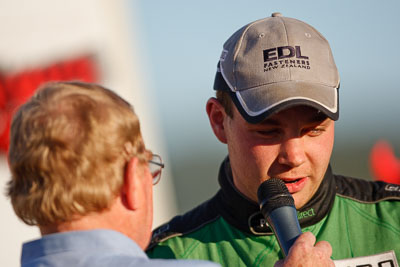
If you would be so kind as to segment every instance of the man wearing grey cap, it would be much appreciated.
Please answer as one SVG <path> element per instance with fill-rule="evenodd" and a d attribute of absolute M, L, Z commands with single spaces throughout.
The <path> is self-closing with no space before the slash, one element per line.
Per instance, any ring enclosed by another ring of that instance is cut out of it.
<path fill-rule="evenodd" d="M 277 178 L 284 182 L 294 200 L 302 232 L 312 232 L 301 235 L 285 259 L 286 264 L 301 250 L 304 256 L 293 262 L 294 266 L 306 264 L 307 257 L 319 250 L 316 254 L 336 260 L 335 265 L 358 266 L 395 266 L 396 256 L 400 258 L 400 186 L 334 175 L 329 163 L 334 143 L 334 124 L 339 116 L 339 76 L 328 41 L 313 27 L 301 21 L 275 13 L 270 17 L 247 24 L 236 32 L 225 42 L 219 62 L 214 85 L 217 97 L 208 100 L 206 108 L 213 131 L 217 139 L 228 146 L 228 156 L 222 163 L 219 174 L 220 189 L 214 197 L 184 215 L 175 217 L 170 222 L 155 229 L 148 253 L 151 257 L 205 259 L 218 262 L 225 266 L 271 266 L 284 257 L 277 240 L 264 218 L 257 203 L 257 191 L 261 183 L 272 178 Z M 297 246 L 300 242 L 307 245 L 299 250 Z"/>

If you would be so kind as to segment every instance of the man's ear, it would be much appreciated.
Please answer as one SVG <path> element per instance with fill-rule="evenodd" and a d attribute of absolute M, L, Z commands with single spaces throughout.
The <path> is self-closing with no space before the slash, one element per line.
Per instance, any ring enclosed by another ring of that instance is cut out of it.
<path fill-rule="evenodd" d="M 206 106 L 206 111 L 208 115 L 209 121 L 215 135 L 218 139 L 218 140 L 226 145 L 227 141 L 224 126 L 224 121 L 227 115 L 225 112 L 224 108 L 221 104 L 217 99 L 213 97 L 208 100 Z"/>
<path fill-rule="evenodd" d="M 140 193 L 137 191 L 140 190 L 140 177 L 138 177 L 139 159 L 136 157 L 132 157 L 128 162 L 125 168 L 124 179 L 124 183 L 122 191 L 124 202 L 126 206 L 126 208 L 132 210 L 136 210 L 139 205 L 139 197 Z"/>

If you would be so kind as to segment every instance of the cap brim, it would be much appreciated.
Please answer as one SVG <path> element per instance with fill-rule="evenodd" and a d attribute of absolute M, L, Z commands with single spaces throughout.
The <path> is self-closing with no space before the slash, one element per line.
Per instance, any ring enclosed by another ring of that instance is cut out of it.
<path fill-rule="evenodd" d="M 339 116 L 338 88 L 331 87 L 318 84 L 299 81 L 290 81 L 288 82 L 283 82 L 234 92 L 230 92 L 233 101 L 244 119 L 250 123 L 258 123 L 260 122 L 269 116 L 287 108 L 299 105 L 306 105 L 320 110 L 333 120 L 337 120 Z"/>

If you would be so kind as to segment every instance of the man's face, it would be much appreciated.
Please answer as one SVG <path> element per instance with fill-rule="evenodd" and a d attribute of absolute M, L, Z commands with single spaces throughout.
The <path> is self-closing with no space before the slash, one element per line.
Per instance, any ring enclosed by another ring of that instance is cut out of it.
<path fill-rule="evenodd" d="M 328 166 L 334 143 L 334 122 L 315 109 L 304 106 L 298 106 L 281 111 L 258 124 L 251 124 L 246 122 L 234 107 L 233 119 L 226 115 L 223 120 L 223 129 L 226 138 L 233 175 L 234 184 L 241 192 L 252 200 L 257 201 L 257 189 L 262 182 L 272 177 L 278 178 L 284 181 L 290 193 L 294 197 L 296 208 L 300 208 L 308 202 L 317 190 Z"/>

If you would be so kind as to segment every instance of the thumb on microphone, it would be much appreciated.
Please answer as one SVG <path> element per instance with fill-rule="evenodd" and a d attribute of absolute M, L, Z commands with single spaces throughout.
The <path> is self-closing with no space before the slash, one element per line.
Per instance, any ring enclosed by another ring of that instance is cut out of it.
<path fill-rule="evenodd" d="M 281 267 L 320 266 L 335 266 L 333 260 L 330 258 L 332 254 L 332 248 L 330 244 L 326 241 L 320 241 L 316 243 L 316 239 L 314 235 L 310 232 L 305 232 L 299 236 L 290 249 L 288 254 L 285 259 L 280 260 L 275 263 L 274 267 Z"/>

